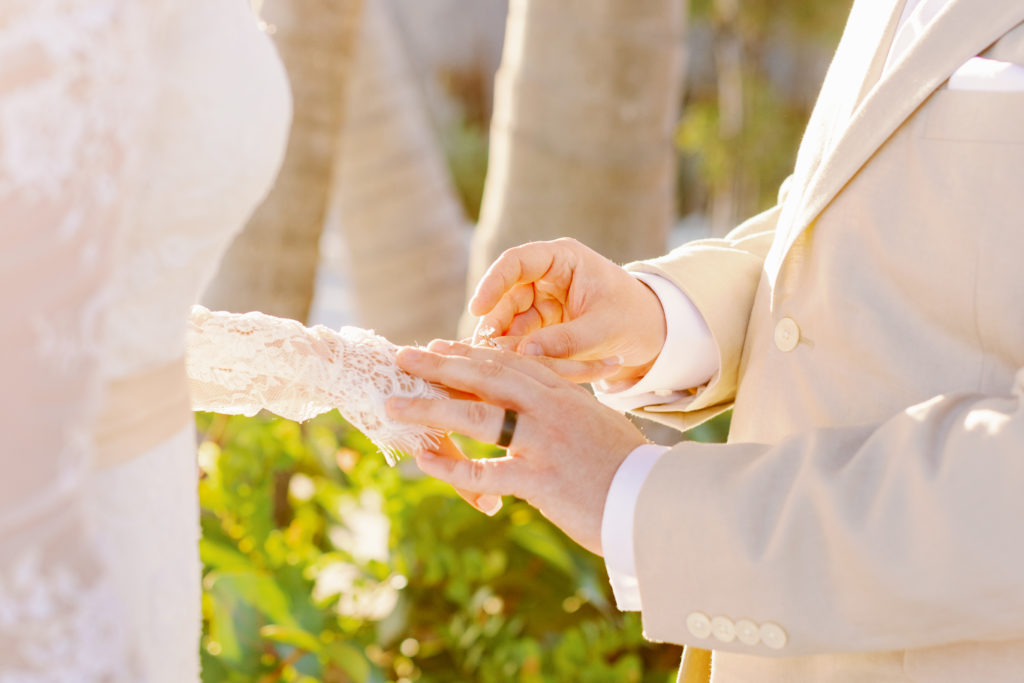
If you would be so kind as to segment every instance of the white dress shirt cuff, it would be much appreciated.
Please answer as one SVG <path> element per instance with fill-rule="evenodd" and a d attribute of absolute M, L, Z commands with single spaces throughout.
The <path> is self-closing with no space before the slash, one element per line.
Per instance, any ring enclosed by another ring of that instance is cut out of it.
<path fill-rule="evenodd" d="M 604 509 L 601 530 L 602 549 L 609 578 L 618 608 L 623 611 L 640 611 L 641 603 L 634 554 L 634 513 L 641 488 L 648 474 L 668 447 L 652 444 L 645 444 L 634 449 L 621 464 L 617 471 L 609 490 Z"/>
<path fill-rule="evenodd" d="M 706 384 L 718 369 L 719 363 L 717 346 L 703 317 L 686 294 L 668 279 L 648 273 L 632 273 L 637 279 L 649 286 L 661 302 L 666 322 L 666 338 L 662 349 L 648 373 L 632 386 L 617 390 L 602 382 L 594 383 L 595 395 L 602 403 L 623 413 L 644 406 L 674 402 L 687 394 L 686 390 Z"/>

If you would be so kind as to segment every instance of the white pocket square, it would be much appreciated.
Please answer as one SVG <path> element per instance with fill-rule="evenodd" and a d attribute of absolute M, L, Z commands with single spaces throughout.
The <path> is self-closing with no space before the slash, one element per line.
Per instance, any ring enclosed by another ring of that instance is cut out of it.
<path fill-rule="evenodd" d="M 949 79 L 948 86 L 949 90 L 960 90 L 1002 92 L 1019 92 L 1024 91 L 1024 66 L 1012 63 L 979 57 L 974 57 L 966 62 L 955 71 Z"/>

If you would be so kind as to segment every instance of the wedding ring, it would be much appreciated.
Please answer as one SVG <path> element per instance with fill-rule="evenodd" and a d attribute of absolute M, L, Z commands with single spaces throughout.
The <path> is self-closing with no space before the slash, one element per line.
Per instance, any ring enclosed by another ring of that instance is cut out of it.
<path fill-rule="evenodd" d="M 505 409 L 503 422 L 499 436 L 496 445 L 503 448 L 507 448 L 511 443 L 517 423 L 518 417 L 518 413 L 511 409 Z"/>

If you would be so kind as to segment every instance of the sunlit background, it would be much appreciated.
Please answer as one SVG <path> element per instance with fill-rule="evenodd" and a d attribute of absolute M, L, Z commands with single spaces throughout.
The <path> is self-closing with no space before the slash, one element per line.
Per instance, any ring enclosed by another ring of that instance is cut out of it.
<path fill-rule="evenodd" d="M 231 249 L 203 303 L 224 310 L 257 310 L 314 323 L 370 327 L 400 344 L 466 334 L 465 295 L 489 262 L 510 244 L 571 235 L 618 262 L 653 256 L 692 238 L 722 234 L 745 217 L 770 205 L 793 162 L 797 143 L 851 2 L 845 0 L 586 0 L 264 0 L 253 5 L 277 45 L 292 82 L 295 112 L 288 153 L 276 187 Z M 302 425 L 269 417 L 198 416 L 204 575 L 203 681 L 280 681 L 674 681 L 680 649 L 643 642 L 639 617 L 615 610 L 601 560 L 578 547 L 525 504 L 509 502 L 496 518 L 487 518 L 466 505 L 445 485 L 421 476 L 411 461 L 390 469 L 374 447 L 334 412 Z M 654 440 L 724 439 L 728 416 L 685 436 L 649 426 Z M 488 447 L 464 442 L 472 453 L 486 456 Z"/>

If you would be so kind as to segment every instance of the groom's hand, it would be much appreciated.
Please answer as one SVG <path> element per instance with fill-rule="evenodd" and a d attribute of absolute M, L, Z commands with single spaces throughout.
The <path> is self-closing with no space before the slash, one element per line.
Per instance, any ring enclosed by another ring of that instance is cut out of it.
<path fill-rule="evenodd" d="M 564 238 L 555 241 L 530 243 L 507 250 L 491 266 L 478 284 L 469 306 L 470 314 L 481 316 L 474 338 L 492 338 L 502 347 L 527 355 L 584 361 L 618 359 L 621 366 L 614 375 L 575 377 L 576 381 L 604 379 L 615 381 L 636 380 L 646 372 L 660 352 L 666 335 L 666 325 L 660 301 L 648 287 L 617 265 L 575 240 Z"/>
<path fill-rule="evenodd" d="M 495 515 L 502 508 L 502 498 L 497 495 L 468 490 L 456 487 L 456 491 L 466 502 L 479 511 L 489 516 Z M 469 461 L 467 457 L 449 437 L 445 436 L 439 442 L 436 448 L 432 452 L 440 457 L 449 459 L 453 461 Z"/>
<path fill-rule="evenodd" d="M 387 410 L 393 418 L 458 432 L 479 440 L 494 443 L 503 429 L 506 408 L 516 411 L 518 418 L 506 457 L 478 460 L 454 458 L 448 453 L 420 453 L 416 459 L 422 470 L 468 492 L 522 497 L 584 547 L 600 554 L 600 531 L 605 500 L 613 478 L 621 462 L 636 447 L 647 441 L 628 419 L 598 403 L 587 391 L 564 379 L 536 361 L 508 351 L 449 342 L 433 342 L 430 351 L 410 348 L 399 350 L 398 363 L 406 371 L 481 399 L 391 399 Z"/>

